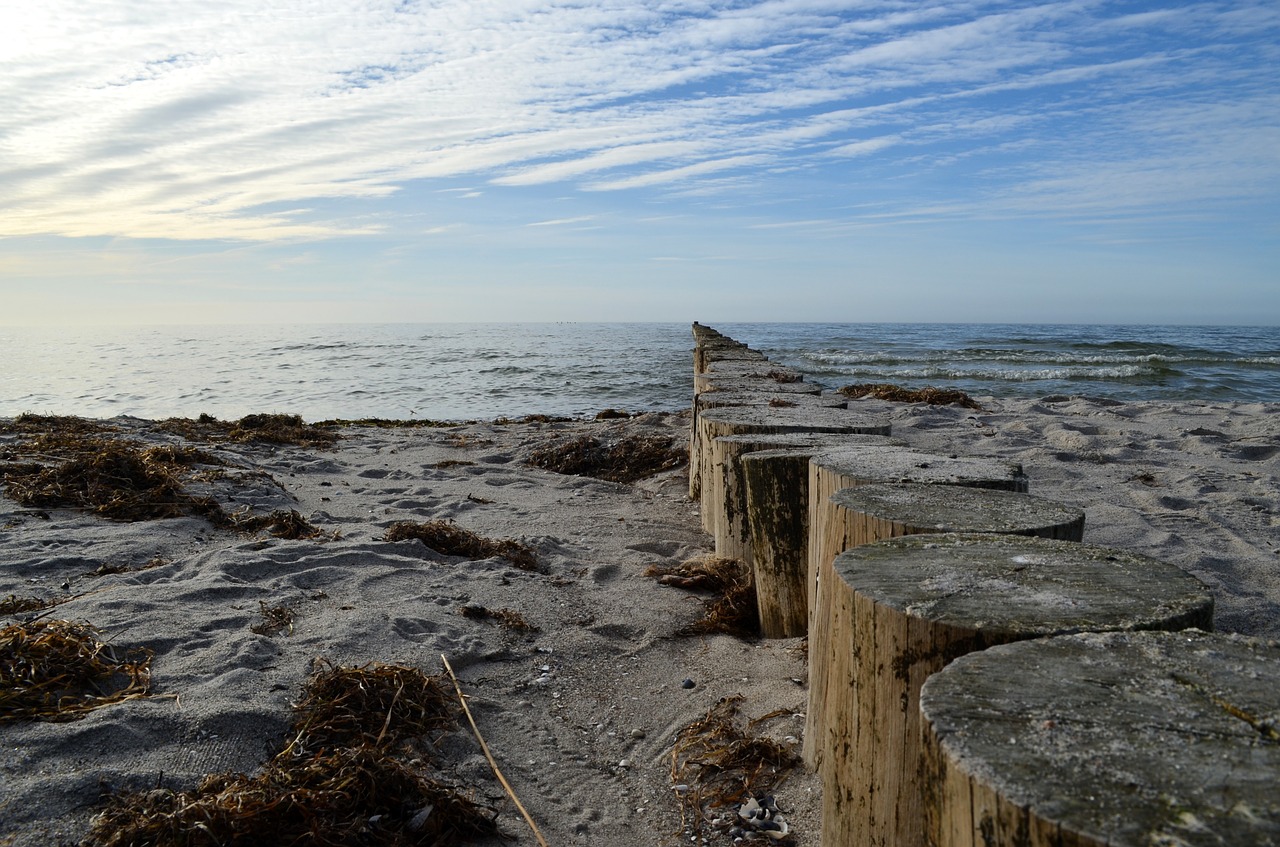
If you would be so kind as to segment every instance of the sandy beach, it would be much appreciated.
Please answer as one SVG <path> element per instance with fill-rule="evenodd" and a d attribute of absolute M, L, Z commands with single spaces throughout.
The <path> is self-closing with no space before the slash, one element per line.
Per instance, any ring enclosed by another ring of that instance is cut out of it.
<path fill-rule="evenodd" d="M 189 485 L 253 514 L 295 511 L 322 534 L 297 540 L 219 527 L 201 515 L 123 522 L 68 508 L 41 508 L 0 497 L 0 598 L 35 598 L 58 605 L 5 615 L 0 625 L 58 618 L 90 624 L 117 650 L 151 650 L 151 696 L 107 705 L 72 721 L 5 720 L 0 729 L 0 845 L 74 844 L 85 838 L 105 787 L 189 791 L 209 773 L 256 771 L 279 750 L 290 728 L 291 710 L 318 658 L 343 667 L 389 662 L 438 675 L 447 656 L 494 758 L 548 844 L 689 844 L 670 756 L 678 733 L 728 697 L 740 696 L 743 718 L 767 717 L 752 729 L 786 749 L 799 745 L 806 702 L 804 641 L 677 634 L 703 614 L 703 594 L 660 583 L 646 568 L 669 568 L 710 551 L 682 464 L 629 484 L 558 473 L 528 464 L 535 451 L 587 435 L 608 443 L 629 436 L 662 437 L 678 450 L 688 443 L 689 415 L 650 413 L 616 419 L 463 424 L 445 427 L 338 426 L 332 446 L 200 440 L 134 418 L 100 421 L 108 438 L 204 449 L 224 463 L 221 472 Z M 1280 631 L 1280 404 L 1129 402 L 1061 396 L 1025 401 L 978 397 L 982 410 L 860 400 L 849 403 L 889 415 L 895 438 L 936 453 L 1009 458 L 1022 462 L 1032 493 L 1086 509 L 1085 541 L 1136 551 L 1180 566 L 1212 588 L 1217 629 L 1276 639 Z M 491 811 L 502 836 L 478 839 L 482 845 L 539 843 L 495 777 L 475 737 L 464 723 L 436 738 L 435 771 Z M 499 555 L 472 559 L 441 554 L 417 540 L 385 541 L 393 524 L 442 519 L 491 539 L 514 539 L 533 551 L 537 567 L 528 570 Z M 797 767 L 775 791 L 797 846 L 817 845 L 820 786 Z M 27 434 L 9 420 L 0 437 L 0 460 L 9 468 L 35 460 Z M 265 626 L 268 608 L 289 609 L 291 625 Z M 723 832 L 704 826 L 693 840 L 731 844 Z"/>

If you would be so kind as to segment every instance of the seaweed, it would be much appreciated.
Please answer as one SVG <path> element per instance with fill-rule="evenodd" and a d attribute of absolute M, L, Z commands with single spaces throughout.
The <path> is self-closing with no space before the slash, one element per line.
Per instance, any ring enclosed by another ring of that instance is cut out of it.
<path fill-rule="evenodd" d="M 678 635 L 698 635 L 721 633 L 747 638 L 757 637 L 761 632 L 756 594 L 751 570 L 739 560 L 708 554 L 690 559 L 675 567 L 650 566 L 645 572 L 646 576 L 657 577 L 659 583 L 685 589 L 709 591 L 713 596 L 703 601 L 704 609 L 703 617 L 677 631 Z"/>
<path fill-rule="evenodd" d="M 300 755 L 307 751 L 333 747 L 369 745 L 388 746 L 403 740 L 453 728 L 458 721 L 448 687 L 439 676 L 427 676 L 417 668 L 379 663 L 355 667 L 338 666 L 321 659 L 316 663 L 309 681 L 295 707 L 295 717 L 290 731 L 292 740 L 276 758 Z"/>
<path fill-rule="evenodd" d="M 0 601 L 0 615 L 11 616 L 33 611 L 40 611 L 55 605 L 57 601 L 52 601 L 37 597 L 19 597 L 13 593 L 6 598 Z"/>
<path fill-rule="evenodd" d="M 259 442 L 315 447 L 330 447 L 339 439 L 330 422 L 308 424 L 297 414 L 250 414 L 232 422 L 222 421 L 208 414 L 202 414 L 197 418 L 168 418 L 155 425 L 158 430 L 177 435 L 187 439 L 211 442 L 236 442 L 240 443 Z"/>
<path fill-rule="evenodd" d="M 741 719 L 742 696 L 723 697 L 701 718 L 680 730 L 671 751 L 670 775 L 677 792 L 683 826 L 696 837 L 709 826 L 727 830 L 736 822 L 738 807 L 749 798 L 771 795 L 801 761 L 796 755 L 774 740 L 752 734 L 759 724 L 783 713 L 775 712 L 744 723 Z M 712 817 L 716 809 L 723 811 Z"/>
<path fill-rule="evenodd" d="M 448 687 L 437 677 L 428 677 L 416 668 L 379 664 L 351 668 L 318 662 L 297 706 L 287 743 L 256 776 L 229 772 L 207 776 L 193 791 L 181 792 L 163 788 L 108 794 L 84 844 L 93 847 L 289 844 L 340 845 L 368 844 L 403 845 L 441 844 L 497 834 L 496 818 L 456 787 L 427 775 L 428 764 L 412 743 L 429 734 L 454 727 L 458 719 Z"/>
<path fill-rule="evenodd" d="M 507 629 L 520 632 L 539 632 L 539 627 L 530 623 L 520 612 L 509 608 L 502 608 L 495 610 L 476 604 L 468 604 L 460 607 L 458 611 L 460 615 L 466 618 L 476 620 L 495 620 L 498 624 Z"/>
<path fill-rule="evenodd" d="M 124 441 L 98 439 L 84 440 L 73 436 L 71 441 L 61 439 L 55 444 L 35 445 L 50 453 L 55 449 L 70 457 L 55 465 L 7 466 L 4 475 L 5 491 L 8 496 L 23 505 L 37 507 L 77 506 L 109 519 L 132 521 L 181 516 L 193 512 L 207 513 L 213 502 L 186 494 L 174 466 L 166 462 L 166 454 L 153 448 L 144 450 Z"/>
<path fill-rule="evenodd" d="M 447 520 L 436 520 L 422 523 L 409 521 L 394 523 L 385 533 L 384 540 L 392 542 L 408 540 L 419 540 L 438 553 L 475 559 L 502 557 L 521 570 L 537 571 L 539 566 L 533 550 L 524 544 L 510 539 L 496 540 L 482 537 Z"/>
<path fill-rule="evenodd" d="M 263 601 L 259 601 L 262 618 L 262 622 L 249 626 L 252 632 L 262 635 L 272 636 L 287 629 L 289 634 L 293 634 L 293 624 L 295 617 L 295 611 L 291 608 L 283 605 L 269 606 Z"/>
<path fill-rule="evenodd" d="M 563 474 L 586 476 L 621 483 L 630 483 L 681 465 L 687 460 L 687 452 L 673 447 L 666 437 L 633 435 L 609 442 L 586 435 L 566 441 L 560 441 L 535 449 L 529 456 L 528 465 Z"/>
<path fill-rule="evenodd" d="M 27 434 L 58 433 L 65 436 L 98 434 L 116 431 L 116 427 L 99 421 L 71 416 L 40 415 L 31 413 L 22 413 L 9 422 L 0 421 L 0 433 Z"/>
<path fill-rule="evenodd" d="M 315 526 L 295 510 L 275 510 L 265 515 L 254 515 L 246 509 L 229 514 L 224 512 L 210 518 L 215 525 L 241 532 L 250 533 L 265 531 L 276 537 L 288 540 L 302 540 L 325 536 L 324 531 Z"/>
<path fill-rule="evenodd" d="M 284 539 L 313 539 L 324 534 L 295 511 L 276 510 L 266 515 L 252 515 L 247 508 L 230 514 L 213 497 L 192 495 L 183 488 L 186 478 L 201 475 L 209 479 L 227 465 L 221 458 L 198 448 L 169 445 L 144 447 L 133 441 L 59 430 L 39 432 L 27 430 L 32 436 L 23 448 L 54 460 L 48 463 L 34 462 L 11 463 L 1 466 L 6 495 L 25 506 L 41 508 L 67 507 L 84 509 L 103 518 L 131 522 L 193 515 L 203 517 L 219 528 L 248 533 L 265 531 Z"/>
<path fill-rule="evenodd" d="M 88 625 L 60 619 L 46 619 L 11 625 L 0 630 L 0 724 L 22 720 L 61 722 L 79 719 L 92 710 L 112 703 L 147 696 L 150 690 L 150 651 L 141 648 L 127 651 L 122 655 L 98 637 L 98 632 Z"/>
<path fill-rule="evenodd" d="M 976 410 L 982 410 L 981 405 L 960 390 L 929 387 L 921 389 L 909 389 L 898 385 L 879 383 L 881 384 L 854 384 L 838 389 L 838 393 L 851 399 L 867 397 L 893 402 L 912 403 L 924 403 L 932 405 L 956 405 Z"/>

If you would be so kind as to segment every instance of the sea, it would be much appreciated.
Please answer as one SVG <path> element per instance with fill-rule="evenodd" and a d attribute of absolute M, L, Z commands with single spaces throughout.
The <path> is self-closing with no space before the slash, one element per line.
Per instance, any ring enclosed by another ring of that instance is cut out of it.
<path fill-rule="evenodd" d="M 0 418 L 27 413 L 105 418 L 124 415 L 152 419 L 206 415 L 231 421 L 252 413 L 295 413 L 307 420 L 483 420 L 539 414 L 583 418 L 604 410 L 673 411 L 688 407 L 692 392 L 691 324 L 641 323 L 381 324 L 100 327 L 0 327 Z M 719 323 L 702 321 L 828 388 L 871 382 L 956 388 L 976 397 L 1078 395 L 1122 400 L 1280 402 L 1280 327 L 837 323 Z"/>

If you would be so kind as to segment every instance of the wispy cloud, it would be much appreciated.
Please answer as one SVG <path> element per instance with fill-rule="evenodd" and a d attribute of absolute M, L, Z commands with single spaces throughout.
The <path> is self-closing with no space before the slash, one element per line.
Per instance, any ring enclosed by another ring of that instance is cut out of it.
<path fill-rule="evenodd" d="M 483 182 L 515 189 L 555 183 L 596 192 L 644 192 L 679 197 L 740 192 L 743 200 L 786 192 L 797 175 L 872 192 L 914 183 L 910 208 L 944 176 L 948 199 L 971 207 L 1054 214 L 1066 209 L 1135 209 L 1249 199 L 1280 189 L 1278 79 L 1280 14 L 1272 2 L 1203 2 L 1132 11 L 1096 0 L 1026 3 L 980 0 L 959 4 L 777 0 L 716 5 L 605 0 L 590 4 L 530 4 L 521 0 L 410 2 L 327 0 L 310 4 L 206 3 L 50 2 L 25 8 L 0 30 L 0 235 L 107 235 L 185 239 L 308 239 L 379 232 L 383 226 L 355 213 L 309 212 L 318 202 L 384 202 L 423 180 L 464 177 L 473 185 L 452 195 L 476 197 Z"/>

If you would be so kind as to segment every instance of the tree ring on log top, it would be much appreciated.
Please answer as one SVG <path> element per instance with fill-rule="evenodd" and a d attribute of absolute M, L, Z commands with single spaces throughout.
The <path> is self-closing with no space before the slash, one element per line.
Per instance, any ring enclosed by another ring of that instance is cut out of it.
<path fill-rule="evenodd" d="M 959 659 L 924 683 L 921 698 L 924 750 L 922 758 L 928 827 L 938 847 L 984 845 L 1165 845 L 1250 847 L 1280 843 L 1280 642 L 1192 631 L 1177 632 L 1089 633 L 1008 644 Z"/>
<path fill-rule="evenodd" d="M 1001 490 L 949 485 L 924 485 L 916 483 L 878 483 L 843 489 L 832 495 L 831 502 L 836 506 L 892 526 L 894 535 L 946 532 L 976 532 L 1029 535 L 1075 541 L 1082 539 L 1085 517 L 1085 510 L 1027 494 Z"/>

